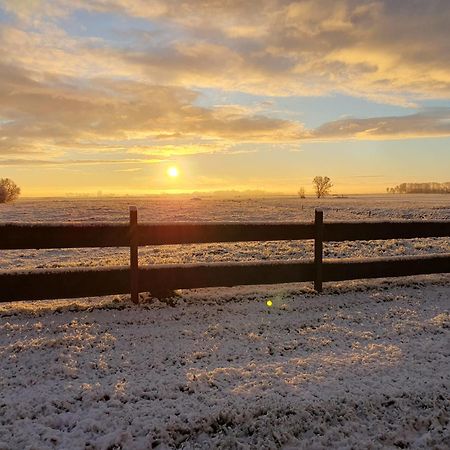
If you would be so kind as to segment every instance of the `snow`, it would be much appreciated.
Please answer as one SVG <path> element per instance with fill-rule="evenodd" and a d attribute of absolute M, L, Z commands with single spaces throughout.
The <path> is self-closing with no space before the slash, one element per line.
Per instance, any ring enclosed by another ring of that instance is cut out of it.
<path fill-rule="evenodd" d="M 85 300 L 51 303 L 38 307 L 36 303 L 12 303 L 1 307 L 0 358 L 0 448 L 48 449 L 246 448 L 447 448 L 450 442 L 449 419 L 450 355 L 449 276 L 442 275 L 383 281 L 335 283 L 324 295 L 315 295 L 309 285 L 215 289 L 181 292 L 171 305 L 149 298 L 140 306 L 131 305 L 124 297 L 93 305 Z"/>
<path fill-rule="evenodd" d="M 178 291 L 174 298 L 161 301 L 142 293 L 140 305 L 131 305 L 128 296 L 0 304 L 0 449 L 211 449 L 428 448 L 445 449 L 450 447 L 450 332 L 450 274 L 379 280 L 367 280 L 325 283 L 323 295 L 315 294 L 310 283 Z M 140 221 L 312 221 L 315 206 L 325 209 L 325 220 L 449 220 L 450 197 L 410 195 L 317 200 L 292 198 L 230 199 L 118 199 L 24 200 L 0 207 L 0 222 L 125 222 L 129 203 L 138 205 Z M 290 259 L 312 257 L 312 243 L 308 241 L 149 247 L 140 250 L 141 263 L 164 263 Z M 58 249 L 54 250 L 1 251 L 0 266 L 7 270 L 19 269 L 127 264 L 128 249 Z M 325 246 L 325 257 L 355 257 L 449 253 L 450 238 L 331 243 Z"/>
<path fill-rule="evenodd" d="M 324 209 L 325 220 L 386 220 L 444 220 L 450 218 L 450 196 L 442 194 L 411 194 L 407 195 L 384 195 L 376 196 L 368 195 L 352 196 L 348 198 L 337 198 L 329 197 L 321 199 L 311 198 L 285 197 L 249 198 L 242 196 L 231 198 L 216 198 L 212 196 L 204 196 L 200 201 L 187 197 L 147 197 L 135 198 L 131 197 L 111 198 L 35 198 L 21 199 L 14 203 L 0 205 L 0 223 L 9 222 L 29 223 L 34 222 L 128 222 L 128 205 L 137 205 L 140 222 L 204 221 L 244 221 L 248 222 L 291 221 L 312 221 L 314 217 L 314 208 Z"/>

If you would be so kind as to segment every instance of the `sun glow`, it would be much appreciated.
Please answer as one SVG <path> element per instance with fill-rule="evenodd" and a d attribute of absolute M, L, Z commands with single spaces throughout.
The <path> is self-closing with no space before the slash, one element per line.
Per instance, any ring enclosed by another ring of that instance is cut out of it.
<path fill-rule="evenodd" d="M 178 167 L 172 166 L 167 169 L 167 175 L 172 178 L 178 177 L 179 173 Z"/>

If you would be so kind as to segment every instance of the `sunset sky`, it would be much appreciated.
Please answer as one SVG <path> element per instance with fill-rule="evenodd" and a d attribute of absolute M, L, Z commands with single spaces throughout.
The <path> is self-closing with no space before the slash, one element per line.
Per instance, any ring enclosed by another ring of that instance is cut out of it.
<path fill-rule="evenodd" d="M 82 193 L 146 194 L 168 192 L 232 190 L 262 190 L 295 194 L 302 185 L 310 194 L 314 175 L 327 175 L 333 179 L 335 193 L 385 192 L 386 188 L 403 182 L 450 181 L 450 0 L 354 0 L 268 1 L 78 0 L 0 0 L 0 177 L 10 177 L 21 187 L 24 196 Z M 169 167 L 178 168 L 178 176 L 168 176 Z"/>

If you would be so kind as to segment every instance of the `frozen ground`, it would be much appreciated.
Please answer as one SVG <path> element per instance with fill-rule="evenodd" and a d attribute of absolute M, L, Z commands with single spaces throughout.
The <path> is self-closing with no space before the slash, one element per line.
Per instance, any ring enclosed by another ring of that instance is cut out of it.
<path fill-rule="evenodd" d="M 309 284 L 182 291 L 167 304 L 145 296 L 140 306 L 131 305 L 126 297 L 0 304 L 0 449 L 156 449 L 179 448 L 222 449 L 421 448 L 450 449 L 450 317 L 450 274 L 386 280 L 327 283 L 323 295 L 316 295 Z M 291 198 L 251 199 L 139 199 L 23 200 L 13 205 L 0 205 L 0 222 L 126 222 L 129 204 L 138 204 L 141 221 L 312 221 L 315 206 L 325 209 L 325 220 L 444 220 L 450 219 L 450 196 L 426 196 L 412 195 L 318 200 Z M 141 262 L 234 261 L 312 257 L 312 242 L 281 242 L 154 247 L 141 249 Z M 0 251 L 1 269 L 127 264 L 127 249 Z M 449 238 L 327 244 L 324 255 L 332 257 L 360 257 L 450 252 Z"/>
<path fill-rule="evenodd" d="M 329 286 L 324 295 L 316 296 L 308 285 L 291 285 L 259 288 L 255 287 L 181 292 L 173 307 L 151 299 L 139 306 L 131 306 L 124 298 L 100 303 L 94 307 L 87 301 L 3 304 L 0 310 L 0 449 L 137 449 L 198 448 L 205 449 L 420 448 L 448 449 L 450 445 L 450 359 L 449 276 L 443 275 L 383 281 L 349 282 Z"/>
<path fill-rule="evenodd" d="M 178 221 L 304 221 L 313 220 L 315 208 L 322 208 L 325 212 L 325 220 L 363 220 L 372 219 L 376 220 L 389 218 L 393 220 L 438 220 L 450 217 L 450 195 L 410 194 L 408 195 L 388 195 L 376 196 L 364 195 L 341 198 L 328 197 L 323 199 L 291 197 L 247 198 L 243 196 L 223 199 L 210 196 L 196 197 L 134 198 L 130 197 L 114 198 L 88 198 L 22 199 L 12 204 L 0 205 L 0 223 L 15 222 L 121 222 L 128 220 L 128 206 L 132 204 L 138 207 L 140 219 L 145 222 Z"/>

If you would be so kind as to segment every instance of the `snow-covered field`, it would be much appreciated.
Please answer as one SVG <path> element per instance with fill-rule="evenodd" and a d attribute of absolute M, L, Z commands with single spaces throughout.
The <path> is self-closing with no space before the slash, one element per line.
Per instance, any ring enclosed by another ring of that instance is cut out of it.
<path fill-rule="evenodd" d="M 402 280 L 337 284 L 323 296 L 315 295 L 309 286 L 219 289 L 185 293 L 171 306 L 155 301 L 135 307 L 118 299 L 95 309 L 85 302 L 44 302 L 40 309 L 31 303 L 4 305 L 0 328 L 0 449 L 99 449 L 200 448 L 205 449 L 418 448 L 448 449 L 450 445 L 449 413 L 450 359 L 449 276 L 433 276 Z"/>
<path fill-rule="evenodd" d="M 33 222 L 128 222 L 128 205 L 137 204 L 140 222 L 208 221 L 265 222 L 290 221 L 313 221 L 315 208 L 323 208 L 325 220 L 336 221 L 387 220 L 446 220 L 450 218 L 450 195 L 386 195 L 382 196 L 356 196 L 351 198 L 301 199 L 297 197 L 216 199 L 212 197 L 206 197 L 199 200 L 195 198 L 182 198 L 36 199 L 22 200 L 12 205 L 0 205 L 0 223 L 11 222 L 28 223 Z M 142 264 L 161 263 L 269 260 L 282 260 L 312 257 L 312 241 L 287 241 L 282 242 L 263 242 L 144 247 L 140 249 L 140 260 Z M 2 270 L 82 266 L 127 265 L 129 260 L 128 249 L 58 249 L 23 251 L 2 251 L 0 263 Z M 450 252 L 450 241 L 447 237 L 425 239 L 332 243 L 325 244 L 325 257 L 353 257 L 411 255 Z"/>
<path fill-rule="evenodd" d="M 164 302 L 144 296 L 142 305 L 131 305 L 127 297 L 0 304 L 0 449 L 76 449 L 221 448 L 225 449 L 414 448 L 450 449 L 450 275 L 433 275 L 386 280 L 358 281 L 326 284 L 322 296 L 314 293 L 310 284 L 242 287 L 179 292 L 177 298 Z M 156 199 L 26 200 L 0 207 L 0 222 L 126 221 L 128 203 L 138 204 L 141 221 L 312 221 L 314 207 L 323 207 L 327 220 L 450 219 L 450 196 L 387 196 L 302 201 L 297 198 L 246 199 Z M 141 250 L 141 260 L 149 262 L 212 261 L 311 257 L 312 245 L 306 242 L 159 247 Z M 83 265 L 123 264 L 128 258 L 127 251 L 91 250 L 1 251 L 0 266 L 5 269 Z M 449 238 L 413 240 L 327 244 L 326 255 L 343 257 L 435 253 L 450 252 Z"/>

